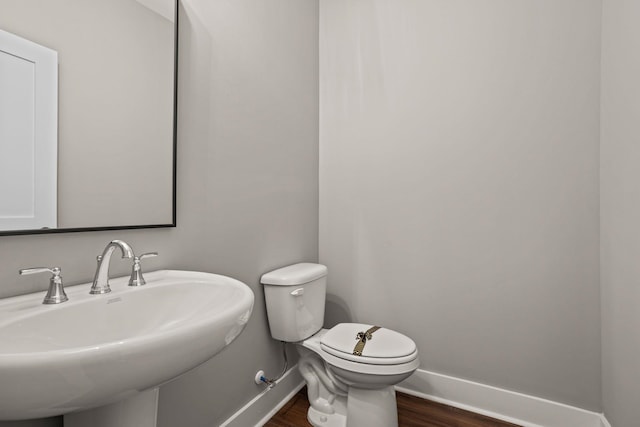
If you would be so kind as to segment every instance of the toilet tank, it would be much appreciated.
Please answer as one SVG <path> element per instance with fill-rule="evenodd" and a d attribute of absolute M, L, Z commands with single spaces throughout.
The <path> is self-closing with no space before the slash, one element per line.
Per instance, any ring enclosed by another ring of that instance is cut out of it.
<path fill-rule="evenodd" d="M 322 328 L 324 320 L 327 269 L 325 265 L 310 263 L 299 263 L 266 273 L 261 278 L 261 282 L 264 286 L 264 290 L 268 320 L 272 337 L 280 341 L 293 342 L 301 341 L 313 335 Z"/>

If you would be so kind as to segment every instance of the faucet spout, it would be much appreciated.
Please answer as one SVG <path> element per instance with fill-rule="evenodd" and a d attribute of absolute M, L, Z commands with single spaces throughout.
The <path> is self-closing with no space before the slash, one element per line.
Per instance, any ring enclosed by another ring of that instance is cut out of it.
<path fill-rule="evenodd" d="M 98 257 L 98 263 L 92 287 L 89 294 L 103 294 L 111 291 L 109 283 L 109 269 L 111 257 L 116 248 L 120 248 L 122 254 L 122 258 L 133 258 L 134 254 L 130 245 L 121 240 L 112 240 L 105 248 L 101 256 Z"/>

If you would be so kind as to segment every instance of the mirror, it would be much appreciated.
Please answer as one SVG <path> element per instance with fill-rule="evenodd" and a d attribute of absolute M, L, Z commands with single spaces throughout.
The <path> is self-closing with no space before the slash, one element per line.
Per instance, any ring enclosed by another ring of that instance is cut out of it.
<path fill-rule="evenodd" d="M 176 72 L 177 0 L 0 0 L 0 235 L 175 226 Z"/>

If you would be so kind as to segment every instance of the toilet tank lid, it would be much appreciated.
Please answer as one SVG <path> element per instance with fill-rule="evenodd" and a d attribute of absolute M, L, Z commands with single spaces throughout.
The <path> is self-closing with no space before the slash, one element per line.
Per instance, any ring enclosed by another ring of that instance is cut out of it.
<path fill-rule="evenodd" d="M 326 276 L 327 274 L 327 267 L 321 264 L 309 263 L 298 263 L 266 273 L 261 278 L 261 283 L 269 285 L 292 286 L 301 285 Z"/>

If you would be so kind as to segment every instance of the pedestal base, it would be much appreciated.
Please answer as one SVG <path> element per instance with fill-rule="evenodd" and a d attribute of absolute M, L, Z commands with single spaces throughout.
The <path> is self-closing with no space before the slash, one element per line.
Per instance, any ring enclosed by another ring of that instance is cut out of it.
<path fill-rule="evenodd" d="M 64 427 L 156 427 L 159 388 L 154 389 L 145 391 L 130 398 L 108 405 L 84 411 L 67 414 L 64 415 Z"/>

